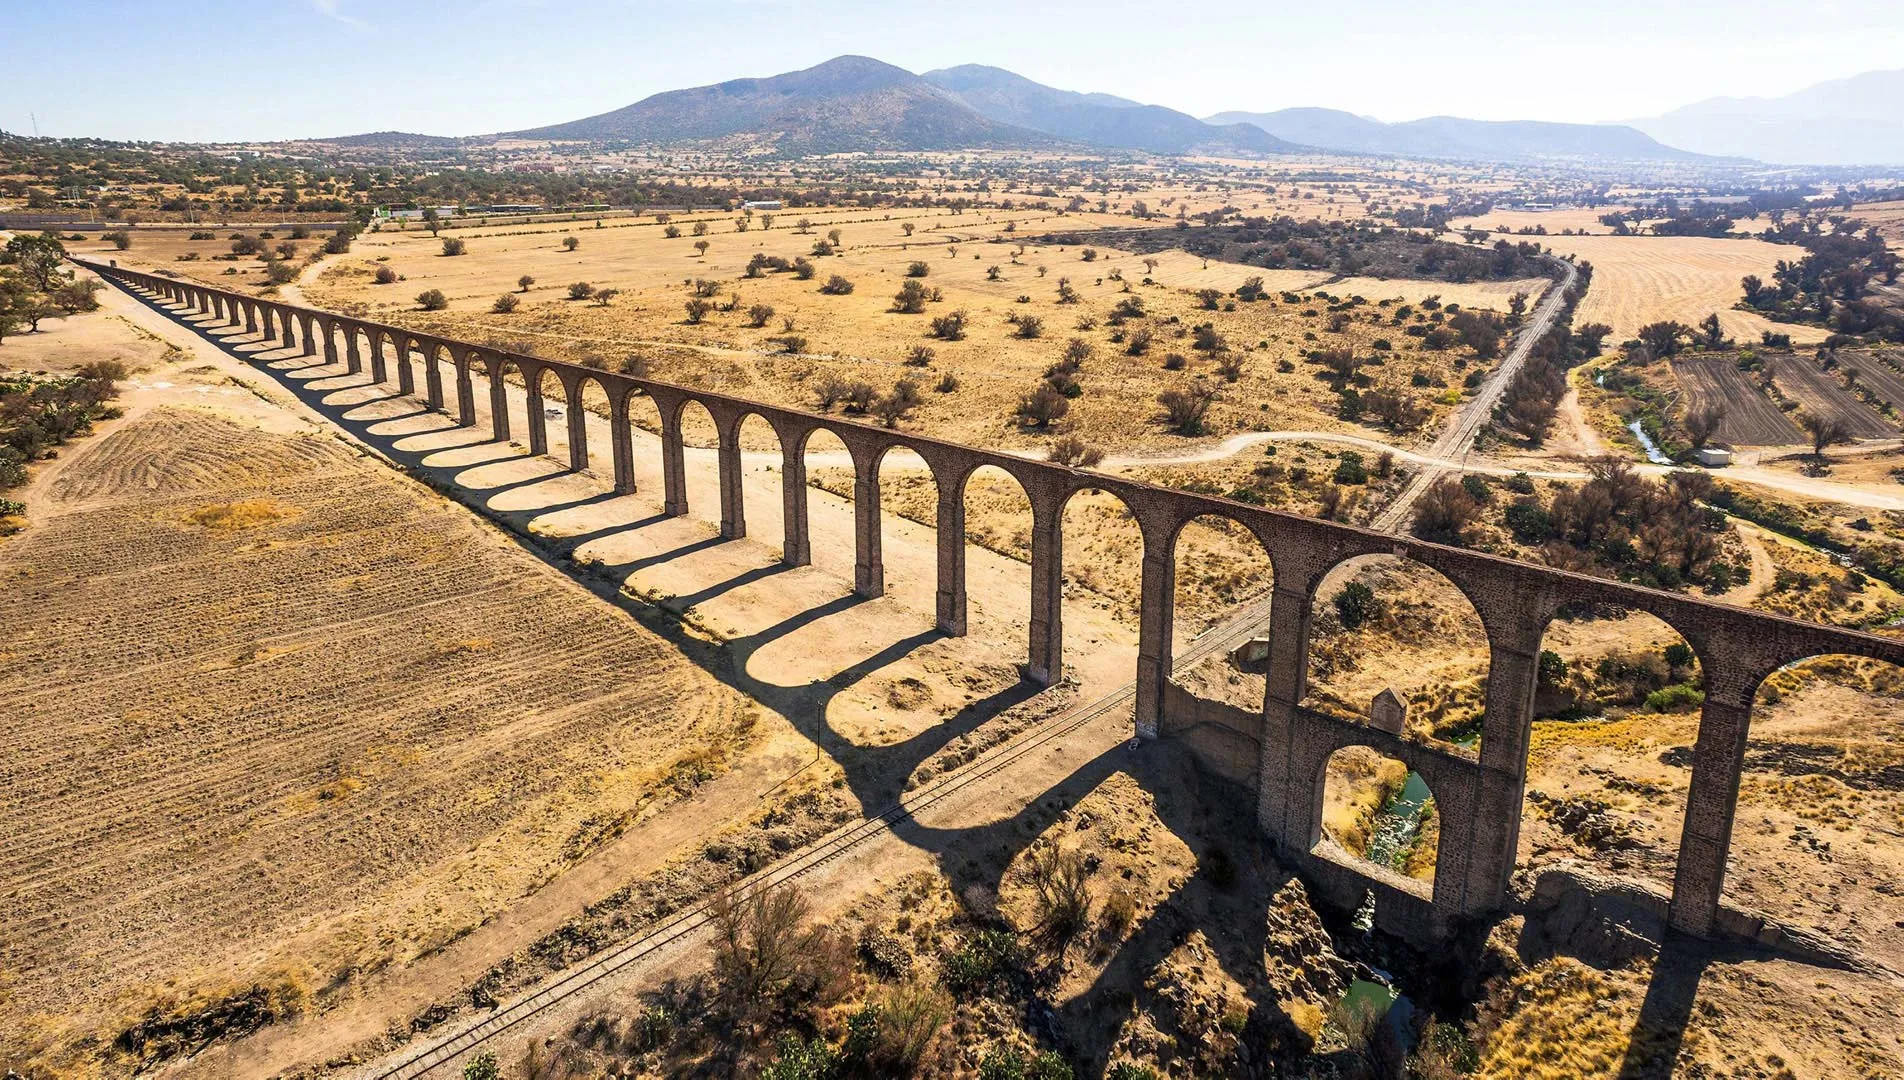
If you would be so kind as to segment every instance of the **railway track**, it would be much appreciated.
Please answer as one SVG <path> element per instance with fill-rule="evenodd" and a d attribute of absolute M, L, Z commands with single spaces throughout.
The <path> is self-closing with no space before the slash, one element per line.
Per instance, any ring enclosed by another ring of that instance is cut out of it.
<path fill-rule="evenodd" d="M 1565 305 L 1565 297 L 1577 279 L 1578 270 L 1567 260 L 1555 260 L 1565 272 L 1565 278 L 1547 290 L 1535 313 L 1516 340 L 1506 359 L 1482 385 L 1474 398 L 1460 412 L 1456 421 L 1424 452 L 1425 456 L 1447 460 L 1461 457 L 1470 450 L 1481 428 L 1489 421 L 1502 395 L 1529 357 L 1535 344 L 1547 333 Z M 1422 467 L 1399 494 L 1371 522 L 1369 527 L 1382 532 L 1398 532 L 1408 520 L 1413 506 L 1434 481 L 1461 468 L 1437 464 Z"/>
<path fill-rule="evenodd" d="M 564 970 L 532 991 L 421 1046 L 374 1066 L 360 1075 L 367 1080 L 406 1080 L 424 1076 L 569 1001 L 640 962 L 688 940 L 710 923 L 712 903 L 704 902 L 671 917 L 639 935 Z M 881 811 L 827 835 L 786 860 L 735 883 L 739 891 L 775 887 L 807 876 L 927 809 L 1005 771 L 1017 761 L 1131 702 L 1136 692 L 1133 681 L 1050 722 L 1031 729 Z M 1182 671 L 1217 653 L 1234 648 L 1267 620 L 1271 600 L 1266 596 L 1244 606 L 1236 614 L 1196 639 L 1172 665 Z"/>

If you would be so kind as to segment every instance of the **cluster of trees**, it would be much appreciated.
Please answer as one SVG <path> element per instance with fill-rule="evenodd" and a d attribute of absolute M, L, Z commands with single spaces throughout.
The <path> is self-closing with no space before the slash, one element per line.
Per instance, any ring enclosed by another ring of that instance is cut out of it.
<path fill-rule="evenodd" d="M 1528 358 L 1504 391 L 1492 419 L 1496 429 L 1521 439 L 1535 448 L 1543 444 L 1568 388 L 1567 374 L 1572 368 L 1599 355 L 1613 328 L 1603 323 L 1587 323 L 1576 329 L 1571 325 L 1571 313 L 1586 290 L 1591 278 L 1591 266 L 1583 266 L 1572 290 L 1564 299 L 1564 308 L 1551 328 L 1532 346 Z"/>
<path fill-rule="evenodd" d="M 1904 312 L 1871 298 L 1872 284 L 1895 285 L 1904 266 L 1904 258 L 1891 251 L 1875 228 L 1859 232 L 1841 227 L 1825 232 L 1814 220 L 1783 227 L 1774 238 L 1803 246 L 1808 255 L 1796 261 L 1779 261 L 1770 284 L 1751 274 L 1741 280 L 1744 305 L 1775 319 L 1830 327 L 1839 334 L 1904 343 Z"/>
<path fill-rule="evenodd" d="M 1197 256 L 1263 267 L 1326 270 L 1343 275 L 1366 274 L 1463 282 L 1482 280 L 1506 280 L 1553 275 L 1555 271 L 1537 242 L 1500 240 L 1490 249 L 1443 242 L 1430 233 L 1370 224 L 1296 219 L 1285 215 L 1272 218 L 1246 217 L 1237 222 L 1189 231 L 1138 229 L 1094 233 L 1090 239 L 1128 250 L 1151 252 L 1174 246 Z M 1043 237 L 1042 242 L 1067 245 L 1084 242 L 1083 234 L 1062 234 Z"/>
<path fill-rule="evenodd" d="M 110 401 L 118 395 L 117 383 L 127 375 L 124 365 L 114 360 L 86 364 L 73 377 L 48 379 L 22 377 L 0 380 L 0 490 L 16 487 L 26 482 L 26 464 L 41 458 L 70 439 L 86 434 L 95 421 L 112 416 Z"/>
<path fill-rule="evenodd" d="M 820 411 L 829 412 L 838 404 L 846 414 L 877 417 L 886 428 L 896 428 L 901 420 L 906 419 L 922 402 L 919 383 L 909 377 L 898 378 L 889 391 L 882 394 L 869 381 L 844 379 L 836 373 L 828 372 L 813 383 Z M 950 392 L 958 384 L 948 376 L 939 386 L 940 392 Z"/>
<path fill-rule="evenodd" d="M 1545 562 L 1565 569 L 1603 574 L 1661 589 L 1700 585 L 1719 592 L 1741 581 L 1747 571 L 1723 559 L 1723 539 L 1729 528 L 1725 514 L 1706 504 L 1714 489 L 1710 475 L 1696 471 L 1678 471 L 1655 481 L 1640 475 L 1623 459 L 1604 458 L 1588 463 L 1593 478 L 1579 485 L 1556 485 L 1544 504 L 1531 481 L 1519 476 L 1508 484 L 1518 494 L 1502 508 L 1500 521 L 1520 544 L 1540 548 Z"/>
<path fill-rule="evenodd" d="M 99 282 L 80 278 L 64 266 L 65 250 L 56 232 L 38 234 L 14 234 L 0 251 L 0 341 L 21 329 L 36 333 L 42 319 L 61 318 L 98 309 Z"/>

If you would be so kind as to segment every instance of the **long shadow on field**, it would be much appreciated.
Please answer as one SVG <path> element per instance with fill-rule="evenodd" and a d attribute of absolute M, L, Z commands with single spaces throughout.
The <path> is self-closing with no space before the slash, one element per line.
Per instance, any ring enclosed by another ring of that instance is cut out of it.
<path fill-rule="evenodd" d="M 1218 964 L 1249 993 L 1251 1032 L 1284 1031 L 1290 1024 L 1264 985 L 1265 907 L 1290 876 L 1266 856 L 1245 819 L 1253 800 L 1233 792 L 1205 795 L 1199 789 L 1224 783 L 1197 772 L 1177 753 L 1137 753 L 1122 745 L 1065 774 L 1010 816 L 981 826 L 941 828 L 904 816 L 891 826 L 900 839 L 933 856 L 974 918 L 987 919 L 1011 866 L 1051 825 L 1117 773 L 1127 773 L 1153 797 L 1157 818 L 1195 854 L 1196 870 L 1168 889 L 1153 913 L 1116 938 L 1097 941 L 1110 961 L 1093 986 L 1060 1007 L 1032 1010 L 1047 1039 L 1062 1046 L 1066 1030 L 1086 1041 L 1067 1049 L 1100 1076 L 1132 985 L 1179 947 L 1190 930 L 1204 928 Z M 520 448 L 472 432 L 464 442 L 443 443 L 455 423 L 419 430 L 395 422 L 444 413 L 423 407 L 396 414 L 364 415 L 371 405 L 398 397 L 317 357 L 262 341 L 258 334 L 219 332 L 208 317 L 185 316 L 176 307 L 134 290 L 131 295 L 271 375 L 300 402 L 451 498 L 504 525 L 512 540 L 604 599 L 638 615 L 643 608 L 620 593 L 620 584 L 638 570 L 736 542 L 709 536 L 585 574 L 566 556 L 593 539 L 656 527 L 673 519 L 657 513 L 578 534 L 543 537 L 530 533 L 529 524 L 553 511 L 623 499 L 611 490 L 530 509 L 498 510 L 488 505 L 495 495 L 574 475 L 564 467 L 527 480 L 484 486 L 459 479 L 475 467 L 526 456 Z M 965 705 L 948 719 L 896 743 L 869 747 L 835 728 L 827 707 L 840 693 L 946 635 L 934 628 L 901 636 L 857 659 L 827 656 L 818 666 L 832 674 L 792 684 L 769 682 L 749 672 L 753 656 L 805 628 L 875 602 L 847 593 L 715 647 L 680 632 L 672 637 L 683 653 L 723 682 L 786 717 L 843 769 L 846 784 L 866 814 L 879 813 L 902 798 L 918 768 L 996 715 L 1035 698 L 1043 689 L 1025 678 Z M 754 567 L 673 599 L 677 611 L 790 571 L 778 563 Z M 503 451 L 482 461 L 444 462 L 444 456 L 491 449 Z M 947 759 L 937 772 L 957 768 L 977 750 Z M 1663 995 L 1658 1011 L 1678 1012 L 1678 995 Z M 453 407 L 453 378 L 445 377 L 446 410 Z"/>
<path fill-rule="evenodd" d="M 498 510 L 488 504 L 498 494 L 577 474 L 562 467 L 527 480 L 488 485 L 463 479 L 472 469 L 529 457 L 522 446 L 488 437 L 482 428 L 461 429 L 453 419 L 455 407 L 453 368 L 444 373 L 445 408 L 367 415 L 370 405 L 395 398 L 366 374 L 350 375 L 336 362 L 264 339 L 261 335 L 217 324 L 216 317 L 193 315 L 136 290 L 129 294 L 270 375 L 297 400 L 442 493 L 501 524 L 514 542 L 566 573 L 604 599 L 639 615 L 641 606 L 619 592 L 621 583 L 638 571 L 732 543 L 717 536 L 692 539 L 625 562 L 596 564 L 584 574 L 567 556 L 589 541 L 660 526 L 675 519 L 655 513 L 578 534 L 540 537 L 529 526 L 553 512 L 627 498 L 610 490 L 521 509 Z M 993 694 L 969 702 L 943 722 L 894 745 L 866 746 L 835 730 L 825 719 L 830 701 L 859 682 L 946 635 L 935 629 L 904 634 L 859 658 L 830 656 L 819 665 L 828 675 L 789 685 L 765 681 L 748 672 L 754 653 L 820 621 L 874 602 L 848 593 L 812 607 L 764 629 L 726 641 L 719 650 L 681 634 L 675 638 L 685 654 L 727 684 L 790 719 L 845 770 L 847 785 L 867 814 L 880 812 L 897 800 L 918 766 L 998 713 L 1037 696 L 1041 688 L 1023 678 Z M 677 611 L 792 570 L 776 562 L 751 568 L 672 599 L 668 607 Z M 960 833 L 920 830 L 917 841 L 943 854 Z M 446 423 L 424 429 L 412 426 L 426 414 L 445 417 Z M 392 356 L 390 374 L 401 363 L 421 364 Z M 413 383 L 421 391 L 426 381 L 419 370 Z M 486 390 L 475 395 L 486 408 Z"/>

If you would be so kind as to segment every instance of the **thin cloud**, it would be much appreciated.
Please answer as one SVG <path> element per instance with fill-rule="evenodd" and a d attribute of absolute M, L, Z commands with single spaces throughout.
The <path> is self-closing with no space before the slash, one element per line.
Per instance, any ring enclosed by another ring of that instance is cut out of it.
<path fill-rule="evenodd" d="M 366 31 L 371 29 L 370 25 L 361 19 L 340 11 L 339 0 L 312 0 L 314 9 L 319 13 L 338 22 L 357 30 Z"/>

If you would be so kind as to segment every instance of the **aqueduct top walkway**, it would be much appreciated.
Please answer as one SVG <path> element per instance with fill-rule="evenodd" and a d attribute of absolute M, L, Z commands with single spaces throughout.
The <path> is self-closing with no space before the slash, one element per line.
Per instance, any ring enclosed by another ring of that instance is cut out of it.
<path fill-rule="evenodd" d="M 1763 679 L 1789 663 L 1824 654 L 1864 656 L 1904 665 L 1904 642 L 1404 538 L 651 379 L 502 350 L 85 260 L 101 276 L 326 359 L 387 383 L 393 359 L 400 392 L 416 393 L 410 357 L 421 357 L 428 404 L 445 407 L 445 377 L 455 379 L 459 423 L 475 426 L 475 379 L 486 380 L 494 436 L 511 438 L 505 379 L 514 371 L 528 392 L 527 442 L 532 453 L 548 452 L 542 384 L 552 374 L 566 397 L 571 466 L 589 465 L 582 395 L 592 382 L 609 402 L 615 489 L 634 490 L 630 400 L 645 394 L 659 410 L 666 513 L 687 514 L 681 413 L 692 402 L 705 407 L 718 429 L 721 534 L 731 539 L 746 535 L 739 428 L 749 415 L 763 418 L 777 434 L 784 456 L 784 562 L 803 566 L 809 561 L 804 450 L 813 433 L 829 430 L 847 447 L 855 471 L 855 591 L 864 597 L 883 594 L 879 475 L 882 459 L 895 448 L 915 452 L 930 469 L 938 490 L 937 623 L 948 634 L 963 634 L 966 620 L 964 488 L 975 469 L 992 465 L 1017 479 L 1032 505 L 1029 676 L 1046 684 L 1062 675 L 1062 517 L 1067 501 L 1080 490 L 1108 491 L 1127 507 L 1141 529 L 1143 550 L 1135 725 L 1145 738 L 1172 730 L 1172 713 L 1191 703 L 1171 682 L 1175 547 L 1182 527 L 1202 515 L 1228 519 L 1253 533 L 1268 555 L 1274 575 L 1266 698 L 1247 735 L 1256 759 L 1244 778 L 1254 787 L 1258 824 L 1282 857 L 1313 871 L 1333 900 L 1354 904 L 1364 890 L 1376 891 L 1380 924 L 1411 939 L 1432 939 L 1504 905 L 1515 861 L 1541 641 L 1548 624 L 1569 604 L 1614 605 L 1651 614 L 1678 632 L 1697 654 L 1706 685 L 1672 897 L 1671 924 L 1682 931 L 1708 935 L 1716 924 L 1754 698 Z M 1332 567 L 1367 554 L 1417 559 L 1445 575 L 1473 603 L 1486 630 L 1490 659 L 1479 761 L 1302 707 L 1317 589 Z M 1442 823 L 1432 895 L 1319 856 L 1324 770 L 1333 752 L 1353 745 L 1367 745 L 1421 773 L 1435 793 Z"/>

